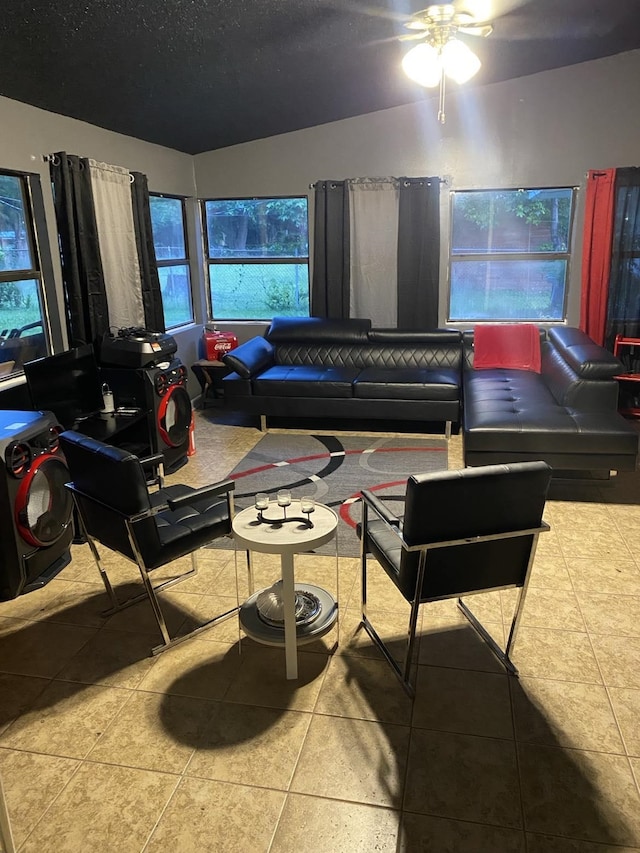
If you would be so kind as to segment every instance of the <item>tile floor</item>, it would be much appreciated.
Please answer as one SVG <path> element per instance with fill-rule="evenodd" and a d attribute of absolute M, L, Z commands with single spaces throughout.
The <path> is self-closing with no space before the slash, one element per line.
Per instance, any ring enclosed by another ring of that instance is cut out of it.
<path fill-rule="evenodd" d="M 614 483 L 557 484 L 545 512 L 552 531 L 542 536 L 514 661 L 520 666 L 520 680 L 508 677 L 450 602 L 423 608 L 417 663 L 417 697 L 412 705 L 371 643 L 358 630 L 358 560 L 339 561 L 341 630 L 338 652 L 330 656 L 332 636 L 299 652 L 300 680 L 287 682 L 282 652 L 245 641 L 239 656 L 237 623 L 229 621 L 155 658 L 148 655 L 156 639 L 150 614 L 142 607 L 104 619 L 106 598 L 85 546 L 74 546 L 72 563 L 43 590 L 0 605 L 0 765 L 18 849 L 27 853 L 137 853 L 222 851 L 338 853 L 389 851 L 452 853 L 593 853 L 640 850 L 640 493 L 638 476 L 621 474 Z M 235 601 L 234 557 L 231 551 L 203 551 L 200 575 L 174 588 L 168 597 L 171 622 L 176 626 L 203 613 L 214 614 Z M 200 413 L 196 431 L 198 452 L 174 479 L 201 484 L 225 476 L 260 437 L 256 429 L 213 425 Z M 371 615 L 380 632 L 399 645 L 406 623 L 406 606 L 387 580 L 372 578 Z M 494 593 L 472 602 L 486 625 L 502 639 L 514 596 Z M 335 589 L 335 571 L 331 558 L 306 556 L 299 563 L 299 576 Z M 278 566 L 270 557 L 257 557 L 258 582 L 270 583 Z M 108 558 L 118 583 L 136 577 L 133 568 Z M 459 437 L 450 444 L 450 468 L 462 464 Z"/>

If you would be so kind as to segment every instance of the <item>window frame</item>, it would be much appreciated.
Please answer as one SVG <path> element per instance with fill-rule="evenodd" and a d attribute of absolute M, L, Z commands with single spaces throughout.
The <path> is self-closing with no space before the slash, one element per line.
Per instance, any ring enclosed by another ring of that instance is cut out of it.
<path fill-rule="evenodd" d="M 189 197 L 185 196 L 149 191 L 149 198 L 176 200 L 181 203 L 181 208 L 183 240 L 186 257 L 182 258 L 158 259 L 155 249 L 155 239 L 153 235 L 153 220 L 151 216 L 152 237 L 154 244 L 154 253 L 158 269 L 174 266 L 185 266 L 188 273 L 190 305 L 191 313 L 190 319 L 184 321 L 174 325 L 168 325 L 163 300 L 163 315 L 166 330 L 175 330 L 195 323 L 195 314 L 193 284 L 193 279 L 189 246 L 189 235 L 188 231 L 186 206 Z"/>
<path fill-rule="evenodd" d="M 42 328 L 45 344 L 45 356 L 64 346 L 63 331 L 63 318 L 59 313 L 54 271 L 40 174 L 7 168 L 0 166 L 0 175 L 18 178 L 20 182 L 23 209 L 31 259 L 35 266 L 29 269 L 0 270 L 0 284 L 17 281 L 37 281 Z M 0 384 L 5 385 L 24 375 L 24 370 L 20 367 L 0 379 Z"/>
<path fill-rule="evenodd" d="M 447 284 L 446 322 L 450 324 L 457 323 L 495 323 L 534 322 L 542 325 L 546 323 L 566 323 L 569 299 L 574 238 L 574 227 L 576 214 L 577 186 L 538 186 L 533 187 L 472 188 L 451 190 L 449 194 L 449 214 Z M 474 193 L 504 193 L 556 191 L 561 190 L 571 191 L 571 203 L 569 220 L 567 230 L 567 250 L 563 252 L 474 252 L 454 253 L 453 239 L 455 196 Z M 561 319 L 531 317 L 511 318 L 451 318 L 452 274 L 454 262 L 533 261 L 548 261 L 561 260 L 566 262 Z"/>
<path fill-rule="evenodd" d="M 273 194 L 260 196 L 216 197 L 201 198 L 200 202 L 204 257 L 207 284 L 206 301 L 208 314 L 212 321 L 227 322 L 269 322 L 272 318 L 267 317 L 263 318 L 240 317 L 232 318 L 215 318 L 213 302 L 210 271 L 212 265 L 256 265 L 263 266 L 267 265 L 302 264 L 306 265 L 309 306 L 311 301 L 310 254 L 309 201 L 308 195 L 298 195 L 294 194 L 280 195 Z M 306 204 L 307 254 L 298 256 L 267 257 L 221 258 L 215 258 L 210 255 L 209 237 L 206 207 L 207 202 L 235 202 L 273 200 L 304 200 Z"/>

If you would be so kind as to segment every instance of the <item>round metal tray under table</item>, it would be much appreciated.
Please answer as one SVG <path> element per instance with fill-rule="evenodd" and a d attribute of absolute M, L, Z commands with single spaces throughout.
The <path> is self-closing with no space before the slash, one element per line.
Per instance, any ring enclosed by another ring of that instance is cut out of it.
<path fill-rule="evenodd" d="M 296 603 L 296 641 L 298 645 L 314 641 L 329 632 L 336 622 L 338 614 L 338 606 L 332 595 L 322 588 L 306 583 L 295 583 Z M 285 644 L 284 623 L 277 617 L 277 607 L 269 608 L 264 606 L 272 592 L 273 586 L 256 592 L 242 604 L 239 614 L 240 623 L 248 636 L 257 641 L 269 645 L 281 647 Z M 259 597 L 262 613 L 258 608 Z"/>

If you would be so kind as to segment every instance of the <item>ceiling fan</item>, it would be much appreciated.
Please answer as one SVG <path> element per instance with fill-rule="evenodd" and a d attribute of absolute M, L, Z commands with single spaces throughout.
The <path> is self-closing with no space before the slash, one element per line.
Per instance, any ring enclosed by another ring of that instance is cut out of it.
<path fill-rule="evenodd" d="M 458 38 L 458 34 L 485 37 L 491 34 L 493 27 L 490 21 L 476 17 L 472 12 L 463 9 L 459 10 L 452 4 L 434 4 L 411 15 L 404 25 L 411 33 L 397 37 L 402 41 L 415 40 L 421 42 L 403 57 L 402 66 L 407 76 L 425 87 L 440 87 L 438 118 L 441 124 L 445 123 L 445 81 L 448 77 L 461 84 L 468 81 L 477 73 L 481 65 L 480 60 L 467 44 Z"/>

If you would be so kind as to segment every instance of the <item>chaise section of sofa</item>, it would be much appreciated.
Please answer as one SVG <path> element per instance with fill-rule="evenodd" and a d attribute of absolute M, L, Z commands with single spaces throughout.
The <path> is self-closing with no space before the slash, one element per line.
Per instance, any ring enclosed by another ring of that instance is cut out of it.
<path fill-rule="evenodd" d="M 371 321 L 362 319 L 332 320 L 317 318 L 275 318 L 265 337 L 253 339 L 222 357 L 232 372 L 224 379 L 225 405 L 259 415 L 265 427 L 267 416 L 334 418 L 386 419 L 445 423 L 445 431 L 449 436 L 453 423 L 459 423 L 460 413 L 462 362 L 461 333 L 457 331 L 406 331 L 394 329 L 371 329 Z"/>
<path fill-rule="evenodd" d="M 635 470 L 638 456 L 638 432 L 617 412 L 618 384 L 614 377 L 621 371 L 621 363 L 610 353 L 595 343 L 578 328 L 559 326 L 541 332 L 541 373 L 503 367 L 479 370 L 473 367 L 473 333 L 464 332 L 463 409 L 464 457 L 466 465 L 479 465 L 513 461 L 544 460 L 556 470 L 624 471 Z"/>

